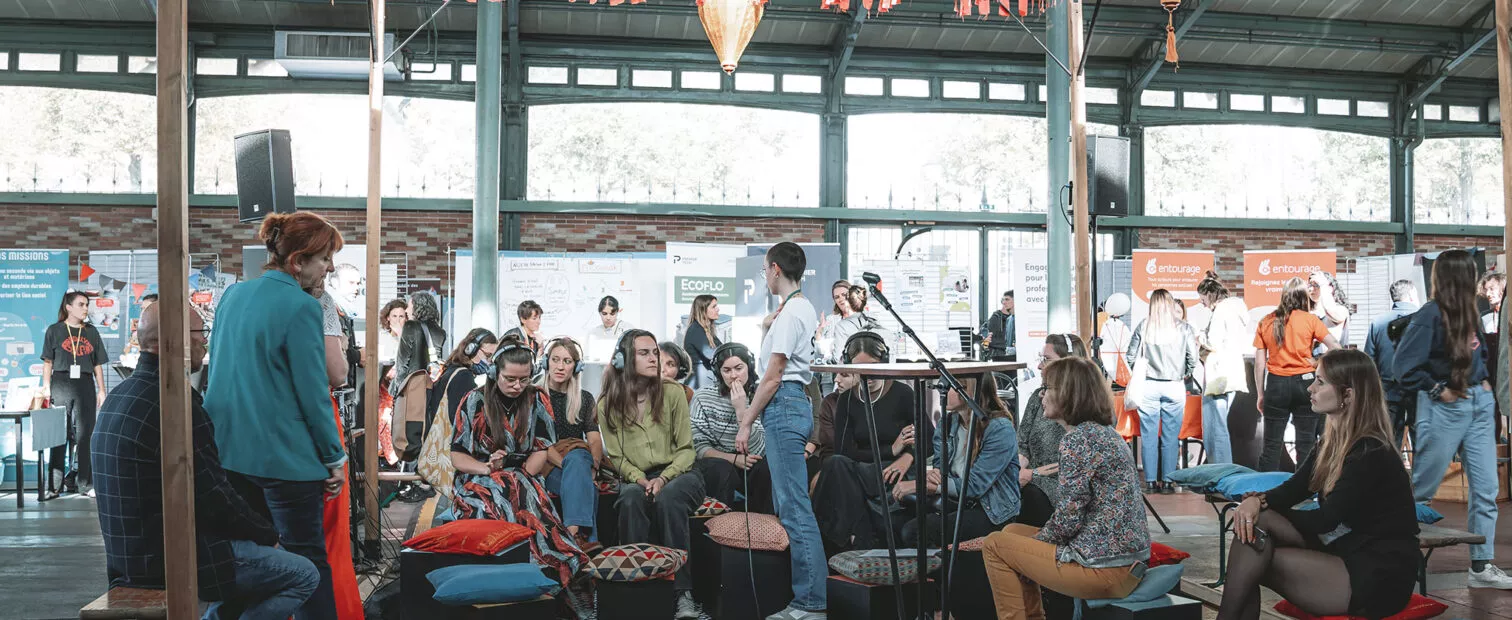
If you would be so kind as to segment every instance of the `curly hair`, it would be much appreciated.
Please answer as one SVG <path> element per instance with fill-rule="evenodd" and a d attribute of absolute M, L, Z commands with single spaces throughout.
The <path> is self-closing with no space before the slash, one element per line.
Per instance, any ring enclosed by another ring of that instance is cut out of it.
<path fill-rule="evenodd" d="M 429 292 L 418 292 L 410 295 L 409 301 L 413 309 L 411 320 L 415 320 L 425 324 L 439 324 L 441 316 L 435 299 Z"/>

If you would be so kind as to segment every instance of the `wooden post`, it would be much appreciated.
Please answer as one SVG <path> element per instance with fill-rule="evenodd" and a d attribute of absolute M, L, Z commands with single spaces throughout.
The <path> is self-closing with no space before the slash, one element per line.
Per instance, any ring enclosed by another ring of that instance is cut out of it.
<path fill-rule="evenodd" d="M 188 262 L 187 87 L 187 8 L 185 0 L 158 0 L 156 41 L 158 65 L 156 86 L 158 179 L 157 188 L 158 226 L 158 269 L 160 302 L 160 423 L 166 599 L 168 618 L 189 619 L 197 617 L 198 606 L 191 404 L 188 377 Z"/>
<path fill-rule="evenodd" d="M 1074 281 L 1074 301 L 1077 330 L 1083 341 L 1090 343 L 1094 333 L 1093 318 L 1096 311 L 1091 275 L 1093 257 L 1090 253 L 1091 234 L 1089 229 L 1088 186 L 1085 89 L 1085 80 L 1081 65 L 1084 44 L 1081 0 L 1069 0 L 1068 13 L 1068 33 L 1070 40 L 1070 51 L 1067 60 L 1072 72 L 1070 93 L 1072 145 L 1070 150 L 1073 188 L 1072 205 L 1073 213 Z"/>
<path fill-rule="evenodd" d="M 382 241 L 381 218 L 381 140 L 384 81 L 383 59 L 390 52 L 383 45 L 385 26 L 385 0 L 371 0 L 373 52 L 369 76 L 369 102 L 368 189 L 366 213 L 366 261 L 370 282 L 366 289 L 366 319 L 364 356 L 365 380 L 363 492 L 367 516 L 364 539 L 371 542 L 378 540 L 381 533 L 378 491 L 379 365 L 378 357 L 379 297 L 378 275 L 381 274 L 379 260 Z"/>
<path fill-rule="evenodd" d="M 1508 262 L 1512 264 L 1512 235 L 1507 234 L 1506 227 L 1512 226 L 1512 50 L 1508 38 L 1512 30 L 1512 0 L 1496 0 L 1495 5 L 1500 117 L 1502 148 L 1504 220 L 1504 249 Z M 1512 329 L 1512 312 L 1502 311 L 1503 330 Z"/>

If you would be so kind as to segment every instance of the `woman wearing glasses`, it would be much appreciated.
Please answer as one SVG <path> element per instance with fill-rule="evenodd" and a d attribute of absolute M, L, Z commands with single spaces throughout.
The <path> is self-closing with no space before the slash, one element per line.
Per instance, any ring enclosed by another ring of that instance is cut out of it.
<path fill-rule="evenodd" d="M 535 359 L 528 345 L 513 336 L 503 340 L 493 358 L 494 364 L 482 387 L 470 392 L 454 418 L 451 459 L 456 471 L 453 489 L 455 510 L 459 518 L 495 519 L 525 525 L 534 530 L 529 542 L 533 559 L 549 577 L 556 578 L 568 591 L 565 600 L 582 617 L 589 609 L 577 595 L 573 578 L 587 559 L 557 514 L 544 485 L 544 476 L 552 468 L 546 447 L 556 442 L 546 395 L 530 383 Z M 547 437 L 538 435 L 540 429 L 547 431 Z"/>
<path fill-rule="evenodd" d="M 1066 429 L 1060 422 L 1046 417 L 1043 403 L 1045 388 L 1041 387 L 1030 395 L 1017 430 L 1020 466 L 1018 480 L 1021 487 L 1021 508 L 1016 522 L 1041 528 L 1049 518 L 1058 499 L 1059 477 L 1059 446 Z M 1067 357 L 1088 358 L 1088 351 L 1078 335 L 1067 334 L 1055 334 L 1047 337 L 1039 358 L 1038 367 L 1042 374 L 1048 364 Z"/>

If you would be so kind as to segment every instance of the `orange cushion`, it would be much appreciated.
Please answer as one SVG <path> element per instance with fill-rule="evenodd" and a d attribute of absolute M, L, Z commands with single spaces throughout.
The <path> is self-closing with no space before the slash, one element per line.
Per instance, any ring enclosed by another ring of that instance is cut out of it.
<path fill-rule="evenodd" d="M 1159 566 L 1177 564 L 1190 557 L 1190 554 L 1175 548 L 1156 542 L 1152 542 L 1150 556 L 1147 566 L 1152 568 Z"/>
<path fill-rule="evenodd" d="M 1438 601 L 1414 593 L 1404 609 L 1396 614 L 1388 617 L 1384 620 L 1417 620 L 1437 617 L 1447 611 L 1447 605 Z M 1278 613 L 1300 620 L 1352 620 L 1356 617 L 1346 616 L 1315 616 L 1302 611 L 1289 601 L 1281 600 L 1274 607 Z"/>
<path fill-rule="evenodd" d="M 789 539 L 787 533 L 776 516 L 764 514 L 737 512 L 730 512 L 711 518 L 706 525 L 709 537 L 722 546 L 763 551 L 782 551 L 789 547 Z M 749 532 L 746 530 L 749 522 Z"/>
<path fill-rule="evenodd" d="M 523 525 L 501 521 L 482 519 L 465 519 L 445 524 L 428 530 L 403 543 L 404 547 L 412 550 L 452 554 L 486 556 L 499 554 L 528 539 L 534 531 Z"/>
<path fill-rule="evenodd" d="M 1188 395 L 1185 403 L 1183 419 L 1178 435 L 1178 439 L 1203 439 L 1203 412 L 1202 397 Z"/>

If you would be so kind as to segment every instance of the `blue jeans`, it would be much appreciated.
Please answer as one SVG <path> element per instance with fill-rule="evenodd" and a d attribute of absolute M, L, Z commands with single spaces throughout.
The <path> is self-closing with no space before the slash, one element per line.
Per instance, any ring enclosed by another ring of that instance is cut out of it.
<path fill-rule="evenodd" d="M 591 452 L 584 448 L 570 451 L 563 459 L 562 466 L 553 470 L 544 480 L 547 490 L 560 496 L 562 505 L 562 517 L 565 525 L 588 529 L 591 534 L 590 540 L 598 540 L 595 530 L 598 493 L 594 481 L 593 458 Z"/>
<path fill-rule="evenodd" d="M 1183 381 L 1160 381 L 1147 379 L 1145 387 L 1147 392 L 1139 406 L 1141 436 L 1141 452 L 1145 481 L 1169 480 L 1169 474 L 1177 469 L 1179 450 L 1179 433 L 1186 402 L 1186 389 Z M 1160 475 L 1156 476 L 1157 468 Z"/>
<path fill-rule="evenodd" d="M 330 565 L 328 561 L 323 528 L 324 492 L 322 481 L 286 481 L 228 472 L 228 477 L 238 491 L 255 509 L 265 507 L 269 518 L 278 532 L 281 549 L 307 558 L 319 573 L 319 584 L 314 592 L 294 614 L 295 620 L 336 620 L 337 616 Z"/>
<path fill-rule="evenodd" d="M 287 620 L 316 591 L 321 578 L 314 565 L 304 557 L 272 547 L 261 546 L 250 541 L 236 540 L 231 542 L 234 556 L 235 574 L 234 591 L 228 594 L 226 601 L 212 603 L 207 609 L 204 619 Z"/>
<path fill-rule="evenodd" d="M 808 491 L 808 473 L 804 451 L 814 425 L 813 408 L 802 384 L 784 380 L 761 415 L 765 431 L 765 454 L 772 482 L 773 503 L 780 520 L 789 537 L 794 597 L 790 606 L 805 611 L 819 612 L 827 610 L 826 585 L 828 570 L 819 530 Z"/>
<path fill-rule="evenodd" d="M 1480 387 L 1469 389 L 1465 397 L 1453 403 L 1444 403 L 1432 398 L 1425 392 L 1419 392 L 1414 448 L 1415 456 L 1412 472 L 1415 501 L 1426 504 L 1434 497 L 1452 458 L 1459 453 L 1468 480 L 1469 494 L 1467 510 L 1468 531 L 1485 537 L 1485 543 L 1471 546 L 1471 560 L 1493 560 L 1498 511 L 1496 497 L 1499 487 L 1497 469 L 1494 420 L 1495 402 L 1492 393 Z"/>
<path fill-rule="evenodd" d="M 1235 396 L 1234 391 L 1219 395 L 1203 397 L 1203 441 L 1207 464 L 1232 464 L 1232 449 L 1228 425 L 1229 412 Z"/>

